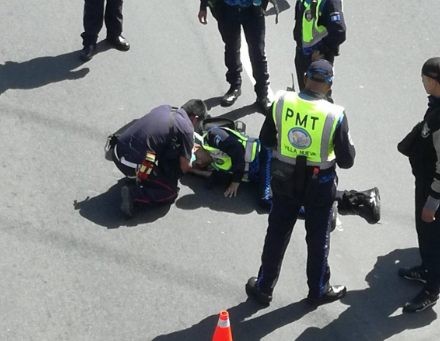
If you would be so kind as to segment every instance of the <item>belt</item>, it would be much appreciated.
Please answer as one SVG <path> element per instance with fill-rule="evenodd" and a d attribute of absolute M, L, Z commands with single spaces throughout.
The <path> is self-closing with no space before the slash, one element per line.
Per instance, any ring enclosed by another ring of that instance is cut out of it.
<path fill-rule="evenodd" d="M 138 168 L 138 164 L 127 161 L 124 157 L 120 158 L 119 157 L 117 153 L 117 144 L 114 148 L 114 154 L 117 160 L 122 164 L 126 166 L 131 168 L 136 169 Z"/>

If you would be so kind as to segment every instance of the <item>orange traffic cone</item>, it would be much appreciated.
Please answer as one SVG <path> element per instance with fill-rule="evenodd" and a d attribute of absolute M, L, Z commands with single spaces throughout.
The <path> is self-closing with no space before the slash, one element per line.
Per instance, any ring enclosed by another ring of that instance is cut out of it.
<path fill-rule="evenodd" d="M 230 326 L 229 315 L 228 311 L 224 310 L 222 310 L 219 315 L 218 325 L 217 325 L 212 341 L 233 341 L 232 336 L 231 330 Z"/>

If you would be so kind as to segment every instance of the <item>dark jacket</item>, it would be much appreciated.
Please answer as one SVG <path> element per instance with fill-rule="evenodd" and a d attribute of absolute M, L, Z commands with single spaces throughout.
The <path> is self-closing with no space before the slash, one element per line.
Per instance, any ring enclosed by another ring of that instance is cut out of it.
<path fill-rule="evenodd" d="M 321 54 L 324 54 L 325 59 L 330 60 L 335 56 L 339 55 L 339 47 L 346 39 L 346 28 L 343 11 L 342 10 L 342 0 L 326 0 L 323 5 L 322 14 L 318 21 L 318 25 L 326 27 L 328 34 L 317 47 Z M 297 1 L 295 8 L 295 24 L 293 33 L 298 49 L 302 49 L 302 22 L 305 8 L 304 7 L 302 1 Z"/>
<path fill-rule="evenodd" d="M 398 144 L 398 151 L 408 157 L 416 180 L 422 181 L 431 184 L 431 196 L 436 199 L 440 199 L 440 161 L 438 155 L 440 155 L 440 98 L 429 97 L 429 105 L 422 121 L 415 125 L 411 132 Z"/>

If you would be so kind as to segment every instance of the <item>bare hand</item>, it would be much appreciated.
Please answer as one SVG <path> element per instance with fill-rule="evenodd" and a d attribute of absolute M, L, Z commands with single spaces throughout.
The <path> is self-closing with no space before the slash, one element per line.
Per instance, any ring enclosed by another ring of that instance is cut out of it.
<path fill-rule="evenodd" d="M 238 188 L 239 187 L 239 183 L 237 182 L 232 182 L 229 187 L 224 194 L 226 198 L 227 197 L 236 197 Z"/>
<path fill-rule="evenodd" d="M 324 55 L 322 53 L 321 55 L 319 50 L 315 50 L 312 55 L 312 61 L 315 61 L 323 59 Z"/>
<path fill-rule="evenodd" d="M 206 25 L 208 23 L 207 18 L 207 12 L 205 11 L 200 11 L 198 15 L 199 21 L 202 24 Z"/>
<path fill-rule="evenodd" d="M 427 223 L 430 223 L 434 221 L 435 219 L 435 211 L 427 209 L 428 208 L 423 208 L 422 213 L 422 220 Z"/>

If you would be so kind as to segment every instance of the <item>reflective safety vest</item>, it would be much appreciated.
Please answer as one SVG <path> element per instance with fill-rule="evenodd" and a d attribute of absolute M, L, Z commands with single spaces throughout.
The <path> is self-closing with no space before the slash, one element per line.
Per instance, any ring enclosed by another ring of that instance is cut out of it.
<path fill-rule="evenodd" d="M 242 181 L 248 181 L 250 164 L 255 160 L 261 148 L 259 140 L 254 138 L 250 138 L 243 135 L 231 129 L 224 127 L 217 127 L 231 133 L 237 137 L 239 142 L 242 144 L 245 150 L 245 172 Z M 207 132 L 203 136 L 203 142 L 202 147 L 207 151 L 208 151 L 213 160 L 211 165 L 215 170 L 229 172 L 232 166 L 232 162 L 230 157 L 224 152 L 209 145 L 206 140 Z"/>
<path fill-rule="evenodd" d="M 333 104 L 323 99 L 311 100 L 301 99 L 296 92 L 280 91 L 276 95 L 276 99 L 273 106 L 273 117 L 277 131 L 278 146 L 273 156 L 281 161 L 295 165 L 297 156 L 302 155 L 307 156 L 307 165 L 317 167 L 321 169 L 327 169 L 335 165 L 335 158 L 333 140 L 334 133 L 338 123 L 341 121 L 344 115 L 344 108 L 340 106 Z"/>
<path fill-rule="evenodd" d="M 322 13 L 322 8 L 326 0 L 297 0 L 301 1 L 304 7 L 304 12 L 302 20 L 302 43 L 303 53 L 307 55 L 312 53 L 315 46 L 325 38 L 328 34 L 326 27 L 322 26 L 318 26 L 318 21 Z"/>

